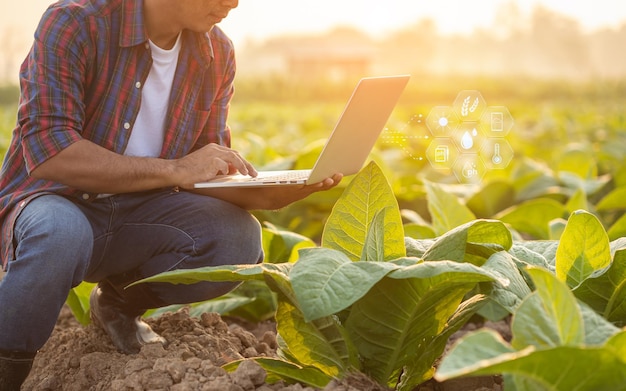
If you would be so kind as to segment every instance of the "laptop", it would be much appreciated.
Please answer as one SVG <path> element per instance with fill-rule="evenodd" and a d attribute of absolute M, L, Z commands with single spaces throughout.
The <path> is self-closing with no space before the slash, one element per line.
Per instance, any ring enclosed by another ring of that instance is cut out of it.
<path fill-rule="evenodd" d="M 195 188 L 241 187 L 264 186 L 279 186 L 317 183 L 340 172 L 345 176 L 357 173 L 363 166 L 376 141 L 384 127 L 409 79 L 410 75 L 398 75 L 396 76 L 370 77 L 361 79 L 355 88 L 336 125 L 312 169 L 302 170 L 287 170 L 259 171 L 257 178 L 239 174 L 231 175 L 222 175 L 208 181 L 195 184 Z"/>

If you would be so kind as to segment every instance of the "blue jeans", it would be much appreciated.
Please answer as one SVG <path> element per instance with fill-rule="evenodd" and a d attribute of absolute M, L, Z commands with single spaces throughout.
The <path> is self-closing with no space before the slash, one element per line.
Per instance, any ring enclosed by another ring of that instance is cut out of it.
<path fill-rule="evenodd" d="M 248 212 L 224 201 L 189 193 L 168 190 L 116 195 L 86 203 L 56 195 L 43 195 L 30 202 L 19 215 L 14 228 L 15 258 L 9 262 L 6 275 L 0 283 L 0 350 L 34 352 L 41 348 L 51 334 L 58 316 L 71 288 L 84 281 L 96 282 L 106 280 L 120 288 L 133 281 L 165 271 L 231 264 L 248 264 L 262 262 L 261 230 L 258 221 Z M 140 284 L 129 300 L 141 300 L 138 306 L 145 309 L 173 304 L 192 303 L 217 297 L 233 289 L 237 284 L 203 282 L 191 285 L 175 285 L 164 283 Z"/>

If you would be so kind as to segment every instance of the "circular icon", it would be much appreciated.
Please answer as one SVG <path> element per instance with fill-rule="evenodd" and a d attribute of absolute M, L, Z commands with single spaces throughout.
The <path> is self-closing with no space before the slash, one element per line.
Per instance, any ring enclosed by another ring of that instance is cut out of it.
<path fill-rule="evenodd" d="M 452 107 L 448 106 L 436 106 L 431 110 L 426 118 L 426 124 L 431 133 L 436 137 L 448 137 L 458 124 L 458 119 Z"/>

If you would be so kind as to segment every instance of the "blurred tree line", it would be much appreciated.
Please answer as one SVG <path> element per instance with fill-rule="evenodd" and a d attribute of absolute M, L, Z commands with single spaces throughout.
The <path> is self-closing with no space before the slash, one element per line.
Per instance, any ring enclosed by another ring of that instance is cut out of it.
<path fill-rule="evenodd" d="M 277 56 L 290 56 L 308 50 L 314 55 L 322 57 L 342 51 L 346 56 L 353 52 L 357 55 L 369 55 L 371 73 L 406 73 L 440 75 L 481 75 L 494 77 L 515 76 L 576 80 L 587 79 L 621 79 L 626 77 L 626 21 L 619 27 L 585 32 L 578 21 L 538 5 L 530 14 L 524 15 L 516 4 L 511 2 L 500 7 L 491 26 L 478 28 L 470 35 L 444 35 L 439 32 L 435 20 L 424 19 L 383 36 L 373 37 L 367 33 L 350 27 L 340 27 L 319 36 L 301 36 L 277 37 L 261 42 L 250 42 L 240 50 L 240 68 L 244 74 L 266 73 L 272 71 L 279 73 L 291 72 L 288 67 L 282 66 Z"/>
<path fill-rule="evenodd" d="M 430 73 L 486 74 L 495 75 L 526 75 L 544 78 L 586 79 L 591 78 L 623 78 L 626 74 L 626 52 L 623 48 L 626 37 L 626 22 L 617 29 L 606 29 L 584 34 L 578 21 L 559 14 L 542 7 L 536 7 L 529 18 L 525 18 L 514 3 L 509 3 L 500 9 L 491 28 L 478 29 L 471 36 L 454 36 L 444 37 L 437 34 L 435 22 L 424 20 L 410 27 L 397 32 L 382 43 L 387 52 L 383 57 L 390 58 L 390 67 L 397 63 L 409 53 L 413 53 L 412 63 L 417 69 Z"/>

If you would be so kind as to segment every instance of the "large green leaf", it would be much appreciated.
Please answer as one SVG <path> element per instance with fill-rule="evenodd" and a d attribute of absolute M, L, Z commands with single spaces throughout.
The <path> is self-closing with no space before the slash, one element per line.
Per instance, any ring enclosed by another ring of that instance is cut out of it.
<path fill-rule="evenodd" d="M 385 249 L 386 243 L 384 222 L 386 213 L 388 207 L 377 212 L 374 216 L 370 225 L 369 225 L 365 240 L 365 244 L 359 260 L 362 261 L 378 261 L 385 260 Z"/>
<path fill-rule="evenodd" d="M 278 307 L 276 313 L 276 323 L 281 349 L 285 350 L 284 354 L 297 363 L 306 366 L 314 366 L 329 376 L 341 377 L 349 370 L 358 369 L 357 352 L 343 327 L 335 316 L 326 316 L 309 322 L 305 321 L 302 311 L 302 306 L 297 299 L 288 276 L 283 273 L 270 270 L 265 275 L 267 284 L 278 296 Z"/>
<path fill-rule="evenodd" d="M 524 267 L 529 265 L 542 267 L 550 270 L 555 268 L 549 264 L 548 261 L 544 255 L 524 245 L 524 244 L 532 242 L 515 242 L 511 248 L 508 252 L 512 255 L 514 261 L 519 268 Z M 554 245 L 554 253 L 558 245 L 558 243 Z"/>
<path fill-rule="evenodd" d="M 276 313 L 277 331 L 288 348 L 289 355 L 296 359 L 299 364 L 306 366 L 312 366 L 317 368 L 327 375 L 335 377 L 343 377 L 349 369 L 358 369 L 358 363 L 355 349 L 348 338 L 342 325 L 333 316 L 323 317 L 311 322 L 305 321 L 301 311 L 287 300 L 279 300 L 278 308 Z"/>
<path fill-rule="evenodd" d="M 399 267 L 394 263 L 386 262 L 353 262 L 342 252 L 335 250 L 323 248 L 301 250 L 299 260 L 294 266 L 290 274 L 290 278 L 295 294 L 307 321 L 334 314 L 346 308 L 362 297 L 382 278 L 391 271 Z"/>
<path fill-rule="evenodd" d="M 503 374 L 512 374 L 516 377 L 529 380 L 525 382 L 516 382 L 516 391 L 542 391 L 571 390 L 586 391 L 609 390 L 615 391 L 626 390 L 626 363 L 624 359 L 624 331 L 614 337 L 603 347 L 560 346 L 547 349 L 537 349 L 531 346 L 519 351 L 512 349 L 495 331 L 484 329 L 463 337 L 443 359 L 435 375 L 436 380 L 445 381 L 456 377 Z"/>
<path fill-rule="evenodd" d="M 453 315 L 448 321 L 442 332 L 425 340 L 416 348 L 412 362 L 404 366 L 400 380 L 396 388 L 399 391 L 410 391 L 415 389 L 420 384 L 430 379 L 435 372 L 434 364 L 441 356 L 444 351 L 450 337 L 470 320 L 485 302 L 486 297 L 482 295 L 475 295 L 462 303 Z"/>
<path fill-rule="evenodd" d="M 546 348 L 554 346 L 571 345 L 578 345 L 584 343 L 584 325 L 581 313 L 575 297 L 568 287 L 547 270 L 535 267 L 530 267 L 526 270 L 531 276 L 537 288 L 536 292 L 525 298 L 514 315 L 512 323 L 513 340 L 512 345 L 520 350 L 530 345 Z"/>
<path fill-rule="evenodd" d="M 621 250 L 616 252 L 614 258 L 612 266 L 608 273 L 610 281 L 615 287 L 605 309 L 604 316 L 610 321 L 615 322 L 621 325 L 626 325 L 626 250 Z"/>
<path fill-rule="evenodd" d="M 612 261 L 608 270 L 602 270 L 583 281 L 578 288 L 574 289 L 574 294 L 596 311 L 602 314 L 609 320 L 621 323 L 626 322 L 626 312 L 618 310 L 622 302 L 619 298 L 622 294 L 623 285 L 626 280 L 626 249 L 616 250 L 611 249 Z M 611 245 L 616 244 L 614 241 Z"/>
<path fill-rule="evenodd" d="M 446 233 L 436 240 L 433 244 L 423 255 L 424 260 L 453 260 L 459 262 L 470 261 L 474 261 L 479 264 L 483 263 L 489 256 L 496 252 L 509 249 L 512 245 L 512 240 L 510 232 L 505 225 L 498 221 L 492 220 L 473 220 L 454 229 Z"/>
<path fill-rule="evenodd" d="M 490 271 L 492 275 L 498 275 L 500 278 L 490 285 L 489 296 L 489 303 L 480 309 L 480 314 L 489 320 L 496 321 L 501 319 L 506 315 L 514 313 L 524 299 L 531 294 L 531 290 L 515 264 L 510 254 L 503 251 L 492 255 L 482 267 L 484 269 Z"/>
<path fill-rule="evenodd" d="M 580 210 L 572 214 L 562 235 L 556 254 L 556 277 L 566 282 L 573 290 L 596 271 L 608 267 L 611 262 L 611 256 L 608 235 L 597 218 L 590 213 Z"/>
<path fill-rule="evenodd" d="M 515 242 L 510 250 L 510 253 L 520 260 L 531 265 L 542 267 L 550 270 L 554 270 L 556 262 L 556 252 L 560 241 L 552 240 L 546 240 L 534 241 Z"/>
<path fill-rule="evenodd" d="M 413 257 L 422 258 L 425 253 L 429 250 L 436 241 L 436 239 L 416 239 L 408 237 L 405 240 L 407 255 L 409 257 Z"/>
<path fill-rule="evenodd" d="M 609 338 L 621 331 L 621 329 L 597 313 L 583 302 L 579 301 L 578 303 L 584 321 L 585 341 L 585 345 L 592 345 L 600 346 L 606 343 Z"/>
<path fill-rule="evenodd" d="M 142 283 L 153 282 L 166 282 L 174 284 L 192 284 L 203 281 L 235 281 L 264 280 L 264 273 L 281 273 L 287 275 L 293 264 L 288 263 L 274 264 L 267 264 L 263 263 L 252 265 L 229 265 L 215 266 L 192 269 L 180 269 L 162 273 L 137 281 L 129 285 L 130 286 Z"/>
<path fill-rule="evenodd" d="M 505 223 L 509 224 L 518 231 L 532 235 L 536 239 L 547 239 L 550 237 L 549 222 L 555 219 L 564 217 L 568 214 L 566 209 L 560 202 L 547 198 L 536 199 L 523 202 L 505 210 L 496 215 L 495 217 Z"/>
<path fill-rule="evenodd" d="M 432 341 L 433 337 L 443 332 L 449 319 L 458 309 L 463 297 L 480 281 L 490 281 L 494 279 L 484 271 L 472 265 L 446 261 L 425 262 L 395 270 L 369 290 L 367 294 L 352 306 L 346 324 L 347 330 L 359 352 L 362 362 L 362 370 L 376 380 L 384 384 L 394 385 L 402 368 L 414 362 L 418 353 L 424 351 L 421 345 Z M 419 376 L 413 372 L 412 376 Z"/>
<path fill-rule="evenodd" d="M 432 219 L 432 225 L 433 229 L 437 235 L 441 235 L 450 230 L 476 219 L 476 217 L 469 208 L 461 203 L 458 197 L 444 190 L 441 185 L 431 182 L 425 181 L 424 184 L 426 190 L 428 203 L 428 209 Z"/>
<path fill-rule="evenodd" d="M 379 167 L 373 161 L 355 176 L 333 208 L 324 228 L 322 242 L 323 247 L 342 251 L 347 254 L 349 258 L 355 261 L 360 260 L 366 246 L 368 238 L 376 234 L 379 241 L 384 234 L 383 254 L 379 254 L 379 261 L 390 260 L 405 256 L 404 235 L 402 221 L 397 201 L 389 184 Z M 369 232 L 378 214 L 382 213 L 384 223 L 379 225 L 374 232 Z"/>

